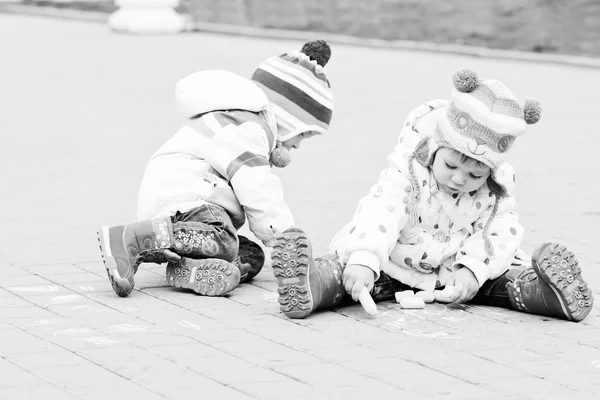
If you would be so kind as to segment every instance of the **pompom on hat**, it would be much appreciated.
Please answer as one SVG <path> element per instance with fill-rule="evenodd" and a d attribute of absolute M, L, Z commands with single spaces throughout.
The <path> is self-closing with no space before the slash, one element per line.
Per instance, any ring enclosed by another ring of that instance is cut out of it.
<path fill-rule="evenodd" d="M 528 125 L 537 123 L 540 119 L 542 110 L 538 100 L 526 99 L 523 105 L 518 102 L 514 94 L 503 84 L 496 80 L 480 80 L 475 72 L 469 69 L 461 69 L 454 74 L 452 79 L 454 86 L 450 102 L 439 118 L 436 130 L 433 136 L 425 139 L 417 146 L 416 158 L 423 166 L 430 166 L 435 153 L 441 146 L 454 149 L 489 166 L 492 170 L 491 189 L 503 196 L 511 182 L 505 182 L 499 174 L 506 175 L 503 166 L 505 156 L 515 142 L 516 138 L 524 134 Z"/>
<path fill-rule="evenodd" d="M 333 111 L 333 98 L 330 85 L 324 69 L 331 56 L 330 46 L 323 40 L 313 40 L 305 43 L 300 51 L 293 51 L 269 58 L 262 63 L 255 71 L 251 78 L 265 93 L 272 104 L 278 127 L 278 141 L 284 141 L 302 133 L 310 131 L 322 134 L 328 130 Z"/>

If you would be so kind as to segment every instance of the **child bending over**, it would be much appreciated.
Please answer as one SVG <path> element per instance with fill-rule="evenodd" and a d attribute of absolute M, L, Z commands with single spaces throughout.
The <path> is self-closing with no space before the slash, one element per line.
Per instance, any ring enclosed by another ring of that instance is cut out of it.
<path fill-rule="evenodd" d="M 167 263 L 166 276 L 168 283 L 175 287 L 190 289 L 202 295 L 219 296 L 231 291 L 240 283 L 251 279 L 263 268 L 264 253 L 260 246 L 237 233 L 247 219 L 250 229 L 265 246 L 272 246 L 277 234 L 294 225 L 293 216 L 284 201 L 280 179 L 272 173 L 271 166 L 284 167 L 290 162 L 288 150 L 298 148 L 302 140 L 327 131 L 332 117 L 333 99 L 324 68 L 331 55 L 330 47 L 324 40 L 306 42 L 300 52 L 294 51 L 269 58 L 258 67 L 250 79 L 222 70 L 197 72 L 180 80 L 176 88 L 176 99 L 181 112 L 189 121 L 153 155 L 147 165 L 138 196 L 138 222 L 125 225 L 101 228 L 98 233 L 103 260 L 113 289 L 119 296 L 126 297 L 134 289 L 134 276 L 141 262 Z"/>

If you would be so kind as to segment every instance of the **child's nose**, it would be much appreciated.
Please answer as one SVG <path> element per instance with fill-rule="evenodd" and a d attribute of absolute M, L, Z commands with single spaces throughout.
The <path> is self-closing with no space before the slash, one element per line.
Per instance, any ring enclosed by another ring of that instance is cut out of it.
<path fill-rule="evenodd" d="M 460 185 L 464 185 L 466 181 L 466 180 L 462 174 L 458 173 L 452 176 L 452 180 L 455 184 Z"/>

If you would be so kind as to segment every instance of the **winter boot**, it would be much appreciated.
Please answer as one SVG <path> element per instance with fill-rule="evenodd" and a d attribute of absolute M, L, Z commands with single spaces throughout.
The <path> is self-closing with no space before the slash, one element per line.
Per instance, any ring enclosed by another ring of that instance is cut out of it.
<path fill-rule="evenodd" d="M 240 284 L 240 269 L 235 265 L 224 260 L 218 259 L 193 259 L 184 257 L 178 262 L 168 262 L 166 269 L 166 274 L 167 282 L 172 286 L 178 288 L 190 289 L 201 295 L 208 296 L 221 296 L 235 289 Z"/>
<path fill-rule="evenodd" d="M 506 286 L 511 304 L 515 309 L 529 313 L 565 319 L 578 322 L 584 319 L 592 310 L 594 298 L 590 289 L 581 274 L 581 269 L 573 253 L 564 246 L 556 243 L 544 243 L 536 248 L 532 255 L 532 268 L 509 270 L 506 275 L 509 281 Z"/>
<path fill-rule="evenodd" d="M 181 247 L 181 243 L 175 243 L 172 233 L 172 226 L 169 218 L 157 218 L 149 220 L 120 226 L 104 227 L 98 230 L 98 237 L 100 248 L 109 279 L 114 290 L 119 296 L 124 297 L 130 294 L 134 287 L 134 276 L 140 263 L 145 262 L 165 263 L 169 253 L 175 255 L 167 249 Z"/>
<path fill-rule="evenodd" d="M 273 271 L 278 283 L 279 302 L 281 311 L 290 318 L 295 319 L 305 318 L 315 310 L 332 308 L 339 304 L 343 298 L 345 292 L 342 282 L 342 266 L 337 260 L 337 256 L 332 255 L 321 258 L 313 259 L 311 244 L 306 234 L 300 229 L 292 228 L 283 232 L 271 254 Z"/>
<path fill-rule="evenodd" d="M 241 273 L 240 283 L 245 283 L 251 280 L 260 272 L 264 265 L 265 259 L 265 254 L 261 247 L 256 243 L 243 236 L 238 235 L 239 243 L 239 250 L 238 254 Z"/>

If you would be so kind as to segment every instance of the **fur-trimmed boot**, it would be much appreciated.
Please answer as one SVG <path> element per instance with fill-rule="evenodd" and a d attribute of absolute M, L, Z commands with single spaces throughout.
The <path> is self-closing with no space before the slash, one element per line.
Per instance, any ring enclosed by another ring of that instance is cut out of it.
<path fill-rule="evenodd" d="M 341 302 L 345 292 L 342 282 L 342 265 L 338 262 L 337 257 L 332 255 L 320 258 L 313 259 L 311 244 L 306 234 L 300 229 L 293 228 L 284 231 L 274 247 L 271 255 L 273 271 L 278 283 L 279 302 L 281 311 L 290 318 L 297 319 L 305 318 L 315 310 L 333 308 Z"/>
<path fill-rule="evenodd" d="M 109 279 L 114 290 L 119 296 L 124 297 L 130 294 L 135 285 L 134 276 L 139 265 L 143 262 L 163 263 L 168 261 L 165 251 L 171 248 L 175 249 L 182 246 L 181 242 L 176 242 L 172 234 L 173 230 L 171 221 L 167 218 L 156 218 L 149 220 L 125 225 L 110 227 L 103 227 L 98 230 L 98 238 L 103 260 Z"/>
<path fill-rule="evenodd" d="M 578 322 L 582 320 L 591 312 L 594 300 L 593 295 L 581 273 L 581 269 L 574 254 L 564 246 L 557 243 L 543 243 L 534 250 L 531 261 L 532 266 L 528 268 L 513 268 L 499 278 L 485 283 L 475 298 L 474 302 L 500 307 L 511 308 L 528 313 L 558 318 Z"/>
<path fill-rule="evenodd" d="M 208 296 L 221 296 L 230 292 L 238 286 L 240 282 L 240 268 L 236 265 L 220 259 L 193 259 L 184 257 L 178 262 L 168 262 L 166 269 L 166 280 L 172 287 L 189 289 L 201 295 Z"/>

